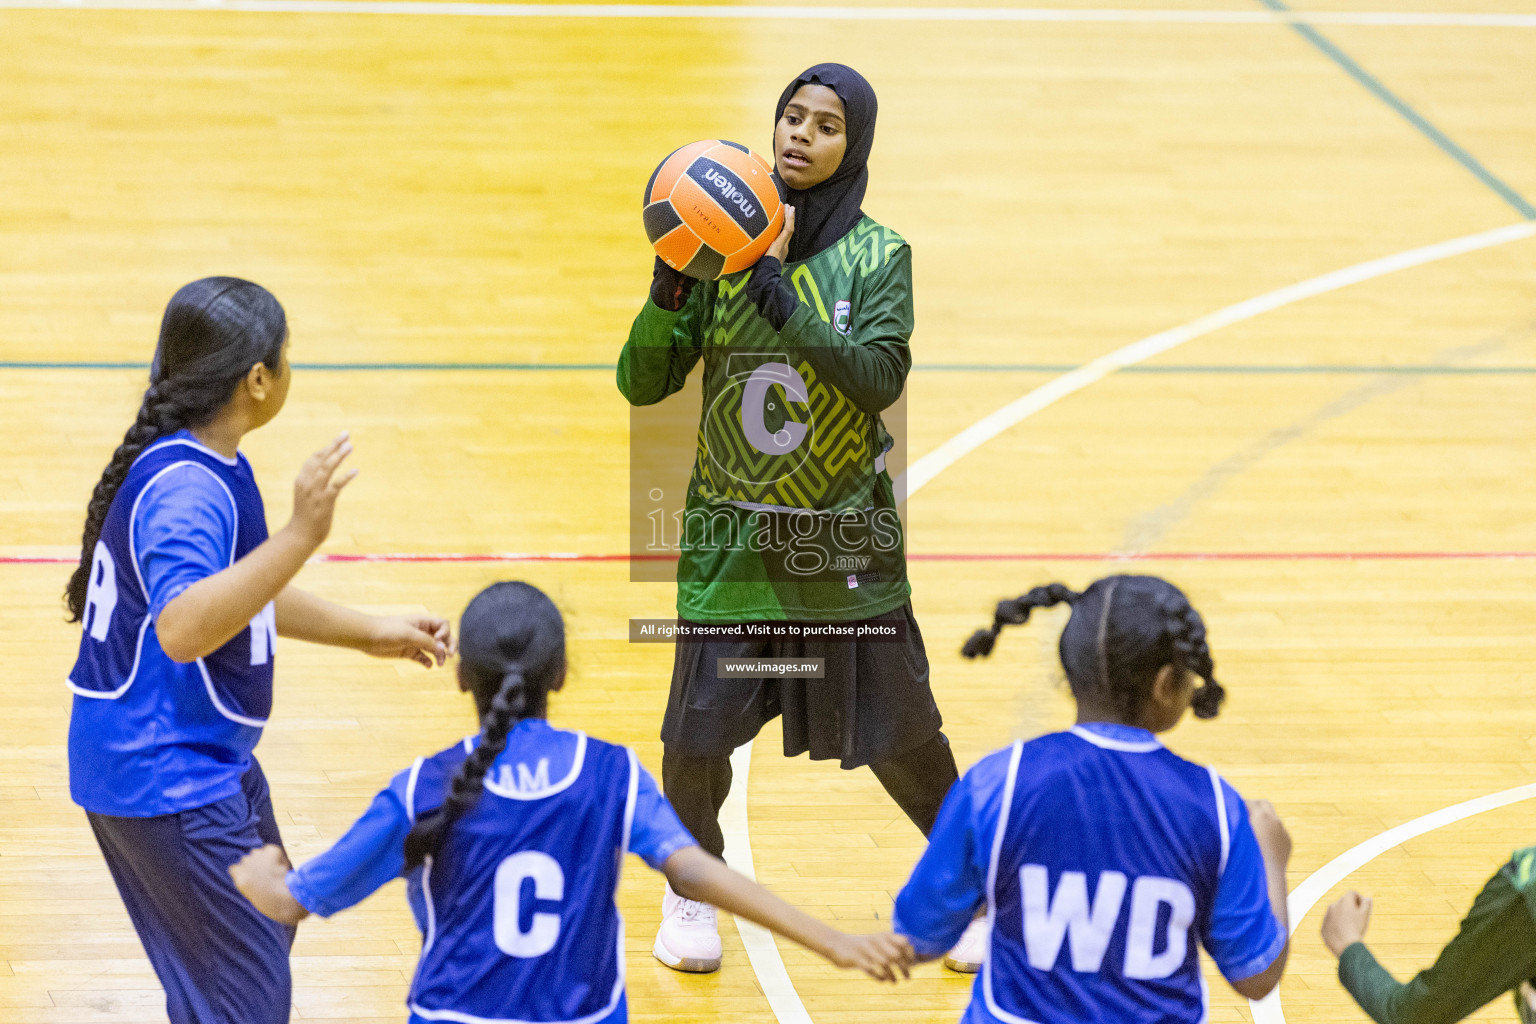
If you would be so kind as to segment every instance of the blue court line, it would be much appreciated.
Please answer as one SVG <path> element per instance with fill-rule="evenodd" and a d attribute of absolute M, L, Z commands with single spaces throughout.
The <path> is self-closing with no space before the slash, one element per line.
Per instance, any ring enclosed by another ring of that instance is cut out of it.
<path fill-rule="evenodd" d="M 1331 364 L 1295 365 L 1251 364 L 1137 364 L 1119 370 L 1127 374 L 1178 375 L 1211 374 L 1238 375 L 1358 375 L 1391 374 L 1436 376 L 1449 375 L 1536 375 L 1536 366 L 1363 365 Z M 583 371 L 614 372 L 614 364 L 601 363 L 294 363 L 295 370 L 329 372 L 371 371 L 376 372 L 452 372 L 473 371 L 498 372 Z M 913 365 L 913 372 L 992 372 L 1065 373 L 1078 368 L 1078 364 L 1019 363 L 937 363 Z M 132 362 L 0 361 L 0 369 L 41 370 L 148 370 L 149 363 Z"/>
<path fill-rule="evenodd" d="M 1536 207 L 1481 164 L 1477 159 L 1447 136 L 1400 98 L 1315 28 L 1299 18 L 1305 18 L 1303 14 L 1289 23 L 1290 27 L 1337 64 L 1360 84 L 1399 114 L 1446 153 L 1462 165 L 1527 219 L 1536 219 Z M 1282 0 L 1259 0 L 1269 9 L 1295 17 L 1297 13 Z"/>

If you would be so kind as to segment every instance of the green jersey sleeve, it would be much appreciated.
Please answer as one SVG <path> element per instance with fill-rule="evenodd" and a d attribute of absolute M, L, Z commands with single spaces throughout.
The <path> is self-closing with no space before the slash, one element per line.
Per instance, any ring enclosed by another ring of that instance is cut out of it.
<path fill-rule="evenodd" d="M 698 284 L 681 310 L 677 312 L 663 310 L 648 299 L 633 322 L 629 336 L 619 358 L 616 374 L 618 388 L 631 405 L 648 405 L 656 403 L 681 389 L 687 377 L 701 357 L 705 324 L 713 298 L 714 283 Z"/>
<path fill-rule="evenodd" d="M 903 242 L 863 281 L 850 333 L 843 334 L 835 320 L 827 321 L 802 293 L 799 306 L 778 336 L 784 343 L 795 348 L 812 366 L 818 377 L 834 384 L 860 411 L 874 415 L 891 406 L 901 394 L 911 363 L 909 343 L 914 329 L 911 249 Z"/>
<path fill-rule="evenodd" d="M 1339 980 L 1360 1006 L 1378 1024 L 1445 1024 L 1460 1020 L 1536 975 L 1536 923 L 1522 886 L 1522 866 L 1528 883 L 1536 850 L 1521 851 L 1487 883 L 1462 922 L 1458 932 L 1443 949 L 1435 963 L 1405 983 L 1398 982 L 1361 941 L 1344 949 L 1339 962 Z"/>

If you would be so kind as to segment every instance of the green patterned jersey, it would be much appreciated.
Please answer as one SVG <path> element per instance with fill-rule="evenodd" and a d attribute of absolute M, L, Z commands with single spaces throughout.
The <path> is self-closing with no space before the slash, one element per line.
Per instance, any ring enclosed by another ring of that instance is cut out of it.
<path fill-rule="evenodd" d="M 693 367 L 701 362 L 703 399 L 677 573 L 679 615 L 704 623 L 760 620 L 847 621 L 870 617 L 900 606 L 908 597 L 902 534 L 885 459 L 893 441 L 881 416 L 900 397 L 910 365 L 909 341 L 913 327 L 910 249 L 899 236 L 866 217 L 835 246 L 782 270 L 800 300 L 795 314 L 777 333 L 746 296 L 750 271 L 696 286 L 680 313 L 667 313 L 648 302 L 636 320 L 618 366 L 619 387 L 635 406 L 656 402 L 680 389 Z"/>

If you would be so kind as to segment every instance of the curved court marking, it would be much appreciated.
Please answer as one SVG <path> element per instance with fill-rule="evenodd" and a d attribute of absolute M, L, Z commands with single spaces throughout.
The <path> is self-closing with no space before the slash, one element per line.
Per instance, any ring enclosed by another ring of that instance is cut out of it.
<path fill-rule="evenodd" d="M 1344 878 L 1382 854 L 1411 839 L 1469 817 L 1525 800 L 1536 798 L 1536 784 L 1527 784 L 1462 802 L 1425 815 L 1390 829 L 1359 844 L 1321 867 L 1294 889 L 1288 896 L 1287 906 L 1291 935 L 1319 900 Z M 1255 1024 L 1285 1024 L 1278 988 L 1263 1000 L 1250 1002 Z"/>
<path fill-rule="evenodd" d="M 813 1024 L 789 977 L 773 936 L 770 931 L 740 917 L 734 917 L 735 922 L 747 955 L 771 1009 L 780 1024 Z M 755 880 L 755 875 L 748 823 L 747 794 L 753 744 L 749 741 L 734 751 L 731 757 L 733 777 L 731 787 L 720 813 L 720 822 L 725 841 L 725 859 L 733 869 Z"/>
<path fill-rule="evenodd" d="M 1398 271 L 1536 236 L 1536 222 L 1529 221 L 1405 251 L 1341 269 L 1248 299 L 1122 347 L 1047 382 L 974 423 L 915 461 L 894 483 L 898 501 L 908 500 L 946 469 L 1028 417 L 1118 371 L 1226 327 L 1294 303 Z"/>
<path fill-rule="evenodd" d="M 1420 27 L 1536 28 L 1536 14 L 1483 12 L 1284 12 L 1225 10 L 1158 10 L 973 7 L 710 5 L 620 4 L 532 4 L 453 2 L 424 2 L 417 0 L 77 0 L 0 0 L 0 9 L 16 9 L 357 14 L 515 18 L 650 19 L 729 19 L 814 21 L 896 21 L 998 23 L 1113 23 L 1263 25 L 1311 23 L 1315 24 Z"/>

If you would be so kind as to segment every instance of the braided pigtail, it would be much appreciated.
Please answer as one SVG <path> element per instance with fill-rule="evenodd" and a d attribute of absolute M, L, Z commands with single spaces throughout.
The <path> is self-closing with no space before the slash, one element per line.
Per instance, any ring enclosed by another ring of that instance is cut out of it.
<path fill-rule="evenodd" d="M 158 438 L 210 422 L 232 398 L 237 386 L 257 362 L 277 374 L 282 364 L 282 347 L 288 335 L 285 314 L 277 299 L 259 285 L 233 277 L 212 277 L 187 284 L 172 297 L 163 318 L 150 379 L 137 416 L 100 477 L 89 502 L 82 537 L 81 558 L 66 588 L 65 599 L 71 621 L 80 621 L 85 608 L 97 547 L 110 506 L 136 459 Z"/>
<path fill-rule="evenodd" d="M 136 459 L 156 439 L 183 428 L 185 411 L 176 398 L 174 385 L 164 381 L 152 384 L 145 393 L 136 419 L 115 451 L 97 484 L 89 501 L 83 534 L 80 560 L 66 588 L 66 603 L 72 623 L 80 621 L 84 611 L 94 562 L 95 551 L 111 503 Z"/>
<path fill-rule="evenodd" d="M 1214 678 L 1214 663 L 1208 646 L 1203 619 L 1182 594 L 1175 592 L 1161 601 L 1161 609 L 1165 617 L 1165 629 L 1172 645 L 1175 663 L 1178 668 L 1192 672 L 1202 679 L 1202 684 L 1192 695 L 1192 708 L 1197 718 L 1208 719 L 1215 718 L 1225 697 L 1225 688 Z"/>
<path fill-rule="evenodd" d="M 964 644 L 961 652 L 964 657 L 972 659 L 990 655 L 1003 626 L 1026 624 L 1033 609 L 1050 607 L 1063 603 L 1072 604 L 1079 598 L 1079 594 L 1062 584 L 1053 583 L 1034 588 L 1017 599 L 998 602 L 991 628 L 976 631 Z"/>
<path fill-rule="evenodd" d="M 432 811 L 417 818 L 405 841 L 406 869 L 413 869 L 440 850 L 453 823 L 474 807 L 483 792 L 485 775 L 498 756 L 504 751 L 511 728 L 527 715 L 530 701 L 522 667 L 514 665 L 504 675 L 489 709 L 483 717 L 479 743 L 460 766 L 453 778 L 444 802 Z"/>

